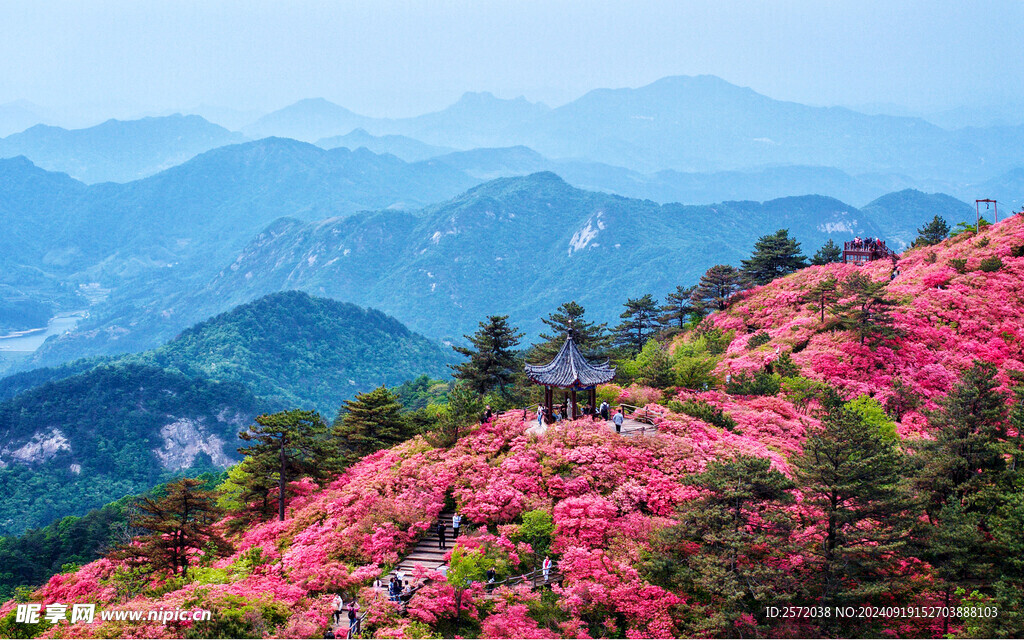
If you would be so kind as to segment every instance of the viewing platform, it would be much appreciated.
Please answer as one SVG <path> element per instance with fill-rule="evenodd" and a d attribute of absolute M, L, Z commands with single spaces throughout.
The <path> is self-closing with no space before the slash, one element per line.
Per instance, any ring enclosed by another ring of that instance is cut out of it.
<path fill-rule="evenodd" d="M 860 265 L 871 261 L 885 259 L 889 259 L 894 262 L 898 259 L 899 255 L 887 247 L 884 240 L 876 239 L 854 239 L 856 240 L 844 242 L 843 259 L 843 263 Z"/>

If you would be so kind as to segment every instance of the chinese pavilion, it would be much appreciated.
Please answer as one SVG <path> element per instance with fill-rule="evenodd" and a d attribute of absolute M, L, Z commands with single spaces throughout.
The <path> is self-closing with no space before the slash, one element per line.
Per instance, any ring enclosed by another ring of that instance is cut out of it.
<path fill-rule="evenodd" d="M 606 361 L 600 364 L 592 364 L 584 358 L 570 335 L 552 361 L 544 365 L 525 365 L 526 375 L 531 381 L 545 387 L 545 402 L 548 416 L 553 415 L 553 390 L 557 388 L 565 390 L 568 417 L 574 420 L 582 415 L 577 402 L 577 391 L 589 391 L 589 405 L 594 408 L 596 401 L 596 385 L 610 382 L 615 374 L 615 369 Z"/>

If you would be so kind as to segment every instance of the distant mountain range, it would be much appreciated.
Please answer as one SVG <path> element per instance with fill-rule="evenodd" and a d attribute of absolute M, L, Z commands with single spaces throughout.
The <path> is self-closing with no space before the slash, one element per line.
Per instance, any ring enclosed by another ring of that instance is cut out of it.
<path fill-rule="evenodd" d="M 739 201 L 697 206 L 658 203 L 577 189 L 550 172 L 490 181 L 446 202 L 416 212 L 385 210 L 314 221 L 283 218 L 272 223 L 213 272 L 210 264 L 183 263 L 171 270 L 150 270 L 148 276 L 122 283 L 118 291 L 91 309 L 92 316 L 74 332 L 46 342 L 30 361 L 30 365 L 52 365 L 78 357 L 145 349 L 195 321 L 272 292 L 294 289 L 378 308 L 431 338 L 459 341 L 487 314 L 507 314 L 532 337 L 541 329 L 540 318 L 566 300 L 576 299 L 598 320 L 615 322 L 622 302 L 603 293 L 611 288 L 630 296 L 652 293 L 660 297 L 677 285 L 695 284 L 705 269 L 716 263 L 740 264 L 760 235 L 788 227 L 809 255 L 830 237 L 840 242 L 855 235 L 880 236 L 897 243 L 933 217 L 938 205 L 951 223 L 971 217 L 971 208 L 952 199 L 909 191 L 876 201 L 862 210 L 824 196 L 789 197 L 765 202 Z"/>
<path fill-rule="evenodd" d="M 293 140 L 269 139 L 219 148 L 149 178 L 125 184 L 85 185 L 62 174 L 44 171 L 22 158 L 0 160 L 0 289 L 3 299 L 45 299 L 66 309 L 91 303 L 83 292 L 117 292 L 126 281 L 159 273 L 164 278 L 212 277 L 256 233 L 282 215 L 308 220 L 347 215 L 362 209 L 415 208 L 451 197 L 479 182 L 446 165 L 408 164 L 394 157 L 344 149 L 326 150 Z"/>
<path fill-rule="evenodd" d="M 343 401 L 382 384 L 393 386 L 422 374 L 445 377 L 454 352 L 416 334 L 383 313 L 296 292 L 284 292 L 262 298 L 189 328 L 172 341 L 150 352 L 32 371 L 0 380 L 0 488 L 6 497 L 0 509 L 0 534 L 15 532 L 71 514 L 79 514 L 117 498 L 148 489 L 168 475 L 222 468 L 237 459 L 238 431 L 246 427 L 258 412 L 297 408 L 319 409 L 329 422 Z"/>
<path fill-rule="evenodd" d="M 38 125 L 0 140 L 0 159 L 25 155 L 36 165 L 49 170 L 63 172 L 86 183 L 125 182 L 145 177 L 182 163 L 198 154 L 214 148 L 243 141 L 243 136 L 213 124 L 198 116 L 173 115 L 129 121 L 111 120 L 85 129 L 69 130 L 58 127 Z"/>
<path fill-rule="evenodd" d="M 790 165 L 834 167 L 851 174 L 872 173 L 905 174 L 916 180 L 980 181 L 1024 164 L 1024 125 L 946 130 L 919 118 L 864 114 L 838 107 L 814 107 L 772 99 L 713 76 L 670 76 L 638 89 L 598 89 L 555 109 L 521 99 L 503 101 L 490 94 L 469 94 L 442 111 L 410 118 L 386 119 L 365 117 L 323 100 L 306 100 L 268 115 L 242 131 L 251 137 L 282 135 L 313 141 L 362 128 L 374 135 L 394 134 L 412 137 L 427 144 L 465 149 L 525 145 L 548 157 L 604 163 L 646 173 L 668 170 L 702 173 Z"/>
<path fill-rule="evenodd" d="M 452 148 L 428 145 L 418 140 L 406 136 L 394 135 L 374 136 L 362 129 L 357 128 L 345 135 L 322 138 L 316 142 L 317 146 L 327 149 L 343 147 L 353 150 L 364 148 L 379 154 L 391 154 L 407 162 L 415 162 L 425 160 L 453 152 Z"/>

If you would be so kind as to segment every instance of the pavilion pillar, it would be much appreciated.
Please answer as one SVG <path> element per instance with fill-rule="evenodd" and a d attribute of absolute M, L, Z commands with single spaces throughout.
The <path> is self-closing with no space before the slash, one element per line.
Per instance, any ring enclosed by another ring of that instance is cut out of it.
<path fill-rule="evenodd" d="M 589 405 L 592 411 L 596 413 L 597 409 L 596 400 L 596 385 L 589 390 Z"/>
<path fill-rule="evenodd" d="M 574 387 L 570 390 L 571 396 L 571 403 L 569 408 L 569 412 L 571 416 L 571 419 L 575 420 L 579 417 L 577 414 L 577 399 L 576 388 Z"/>
<path fill-rule="evenodd" d="M 547 420 L 551 419 L 554 414 L 553 409 L 553 392 L 551 386 L 545 386 L 545 405 L 547 410 L 547 414 L 546 418 Z"/>

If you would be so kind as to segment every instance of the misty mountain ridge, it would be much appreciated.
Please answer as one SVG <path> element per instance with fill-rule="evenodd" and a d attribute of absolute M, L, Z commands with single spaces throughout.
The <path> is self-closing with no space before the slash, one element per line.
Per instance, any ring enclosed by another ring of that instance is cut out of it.
<path fill-rule="evenodd" d="M 849 173 L 904 173 L 918 180 L 982 180 L 1023 163 L 1024 126 L 950 131 L 916 117 L 863 114 L 843 107 L 816 107 L 776 100 L 713 76 L 671 76 L 639 88 L 597 89 L 554 109 L 524 100 L 501 100 L 489 94 L 468 94 L 445 110 L 410 118 L 390 119 L 359 116 L 325 101 L 305 101 L 264 117 L 260 135 L 295 133 L 288 119 L 307 112 L 318 129 L 312 139 L 333 136 L 360 127 L 374 135 L 398 134 L 413 137 L 427 144 L 463 149 L 525 145 L 548 157 L 604 163 L 646 173 L 668 170 L 700 173 L 737 170 L 774 165 L 802 165 L 834 167 Z M 266 123 L 283 122 L 278 130 Z"/>
<path fill-rule="evenodd" d="M 708 267 L 720 263 L 740 264 L 759 236 L 787 227 L 809 256 L 830 237 L 838 243 L 855 235 L 886 237 L 895 217 L 907 218 L 904 227 L 916 227 L 931 219 L 928 194 L 907 192 L 888 209 L 885 200 L 864 211 L 824 195 L 791 197 L 762 202 L 736 201 L 707 205 L 662 204 L 574 188 L 552 172 L 497 179 L 472 188 L 453 199 L 415 211 L 385 210 L 312 221 L 284 218 L 274 221 L 213 272 L 210 264 L 171 277 L 156 269 L 144 285 L 125 283 L 117 293 L 92 309 L 92 317 L 74 332 L 47 342 L 30 360 L 30 366 L 52 365 L 78 357 L 147 349 L 191 323 L 266 294 L 293 289 L 379 309 L 428 337 L 459 342 L 486 314 L 506 314 L 532 337 L 541 329 L 539 319 L 566 300 L 575 298 L 601 321 L 616 321 L 623 301 L 600 294 L 611 285 L 632 297 L 651 292 L 659 298 L 676 286 L 694 284 Z M 959 203 L 960 220 L 970 217 L 970 207 Z"/>
<path fill-rule="evenodd" d="M 213 124 L 198 116 L 177 114 L 163 117 L 149 117 L 130 121 L 112 120 L 87 128 L 70 130 L 46 125 L 36 125 L 0 140 L 0 157 L 26 156 L 42 168 L 66 173 L 86 183 L 126 182 L 144 177 L 179 164 L 205 151 L 244 140 L 243 136 Z"/>

